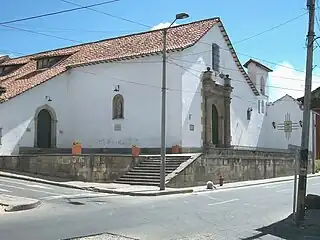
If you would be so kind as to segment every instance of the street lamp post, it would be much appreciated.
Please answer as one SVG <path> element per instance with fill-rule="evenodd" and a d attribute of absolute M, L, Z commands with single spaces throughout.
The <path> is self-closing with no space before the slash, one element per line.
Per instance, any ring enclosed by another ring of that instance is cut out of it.
<path fill-rule="evenodd" d="M 188 18 L 190 16 L 186 13 L 178 13 L 180 14 L 176 14 L 175 20 L 166 28 L 163 29 L 163 38 L 162 42 L 163 46 L 162 54 L 163 54 L 162 75 L 162 94 L 161 115 L 161 160 L 160 179 L 160 190 L 165 190 L 165 178 L 166 150 L 166 49 L 166 39 L 167 31 L 177 20 L 182 19 Z"/>

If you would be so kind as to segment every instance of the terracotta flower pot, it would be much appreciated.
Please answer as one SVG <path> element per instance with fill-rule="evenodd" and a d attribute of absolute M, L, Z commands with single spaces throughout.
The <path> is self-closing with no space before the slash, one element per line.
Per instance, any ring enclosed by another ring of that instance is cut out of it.
<path fill-rule="evenodd" d="M 82 144 L 80 143 L 74 143 L 72 146 L 72 155 L 78 155 L 82 154 Z"/>
<path fill-rule="evenodd" d="M 136 146 L 133 146 L 132 149 L 132 155 L 135 156 L 139 156 L 140 152 L 140 148 Z"/>
<path fill-rule="evenodd" d="M 172 153 L 175 154 L 181 153 L 181 149 L 179 145 L 176 145 L 172 147 Z"/>

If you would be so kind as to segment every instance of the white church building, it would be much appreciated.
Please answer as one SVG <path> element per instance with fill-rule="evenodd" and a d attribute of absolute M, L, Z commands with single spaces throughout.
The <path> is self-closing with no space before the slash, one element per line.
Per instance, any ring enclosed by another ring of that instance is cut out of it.
<path fill-rule="evenodd" d="M 0 155 L 16 155 L 21 147 L 44 148 L 71 148 L 72 141 L 80 141 L 83 148 L 122 149 L 136 145 L 142 148 L 160 148 L 162 56 L 162 30 L 154 30 L 35 54 L 16 58 L 0 57 L 0 84 L 4 90 L 0 98 Z M 301 110 L 280 105 L 278 110 L 273 110 L 277 104 L 268 106 L 268 84 L 269 74 L 272 70 L 252 59 L 242 66 L 220 19 L 214 18 L 171 27 L 167 32 L 167 98 L 166 143 L 168 148 L 177 145 L 187 149 L 199 149 L 207 145 L 221 147 L 240 146 L 274 148 L 287 148 L 288 144 L 299 144 L 301 129 L 297 129 L 290 137 L 284 137 L 284 131 L 279 129 L 280 121 L 284 121 L 286 111 L 293 111 L 292 116 Z M 273 125 L 275 121 L 277 130 Z"/>

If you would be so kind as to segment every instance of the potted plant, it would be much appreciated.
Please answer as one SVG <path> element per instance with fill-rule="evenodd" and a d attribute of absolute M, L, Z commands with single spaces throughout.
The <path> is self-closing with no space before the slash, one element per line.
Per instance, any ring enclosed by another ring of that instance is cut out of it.
<path fill-rule="evenodd" d="M 174 154 L 181 153 L 181 149 L 179 145 L 174 145 L 172 148 L 172 153 Z"/>
<path fill-rule="evenodd" d="M 138 146 L 134 145 L 132 145 L 132 155 L 134 156 L 138 156 L 140 153 L 140 148 Z"/>
<path fill-rule="evenodd" d="M 80 141 L 73 141 L 72 146 L 72 155 L 80 155 L 82 152 L 82 143 L 81 145 Z"/>

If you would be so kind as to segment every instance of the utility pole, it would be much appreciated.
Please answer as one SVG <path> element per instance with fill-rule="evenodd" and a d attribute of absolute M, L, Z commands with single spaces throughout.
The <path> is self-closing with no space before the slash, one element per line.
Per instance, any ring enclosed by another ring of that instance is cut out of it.
<path fill-rule="evenodd" d="M 308 33 L 307 38 L 307 51 L 306 68 L 305 87 L 304 100 L 303 121 L 301 141 L 299 169 L 299 178 L 297 200 L 297 209 L 296 222 L 298 226 L 304 219 L 305 213 L 305 201 L 307 180 L 308 158 L 308 154 L 310 126 L 310 117 L 311 109 L 310 111 L 311 99 L 311 93 L 313 62 L 313 46 L 315 34 L 314 31 L 315 5 L 315 0 L 307 0 L 307 7 L 309 11 Z"/>
<path fill-rule="evenodd" d="M 312 113 L 312 174 L 315 174 L 315 167 L 316 151 L 316 118 L 317 116 L 315 112 L 313 110 Z"/>
<path fill-rule="evenodd" d="M 160 176 L 160 190 L 165 190 L 165 186 L 166 154 L 166 93 L 167 89 L 166 84 L 166 66 L 167 38 L 167 31 L 177 20 L 184 19 L 188 18 L 190 16 L 186 13 L 178 13 L 175 18 L 173 22 L 166 28 L 163 29 L 162 42 L 163 46 L 162 53 L 163 57 L 162 66 L 162 93 L 161 102 L 162 100 L 161 107 L 161 155 Z"/>
<path fill-rule="evenodd" d="M 160 190 L 165 190 L 165 180 L 166 150 L 166 90 L 167 92 L 166 85 L 166 40 L 167 30 L 166 27 L 163 31 L 163 49 L 162 53 L 163 57 L 162 72 L 162 94 L 161 123 L 161 157 L 160 176 Z"/>

